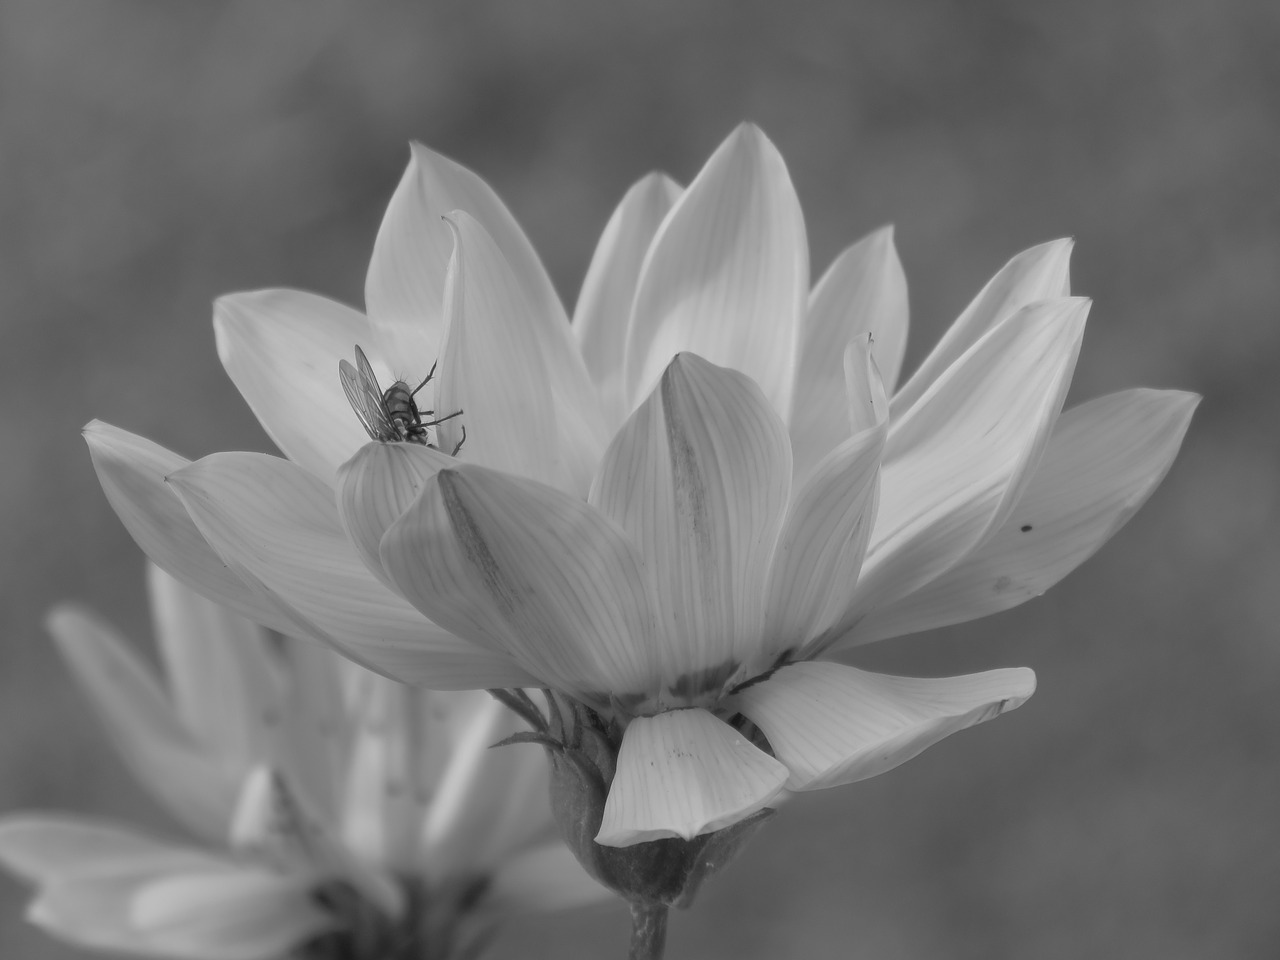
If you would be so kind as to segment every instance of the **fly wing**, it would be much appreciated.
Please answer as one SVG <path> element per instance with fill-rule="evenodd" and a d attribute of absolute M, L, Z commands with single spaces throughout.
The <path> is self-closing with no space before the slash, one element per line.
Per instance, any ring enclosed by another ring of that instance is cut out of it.
<path fill-rule="evenodd" d="M 344 391 L 353 410 L 371 438 L 379 440 L 378 424 L 376 416 L 371 415 L 366 394 L 359 382 L 356 369 L 344 358 L 339 365 L 339 372 Z"/>
<path fill-rule="evenodd" d="M 383 402 L 381 390 L 374 373 L 363 351 L 357 345 L 355 349 L 357 365 L 353 367 L 346 359 L 340 361 L 339 371 L 344 391 L 355 413 L 372 439 L 385 441 L 398 437 L 395 428 L 387 414 Z"/>
<path fill-rule="evenodd" d="M 376 376 L 363 350 L 355 344 L 356 367 L 362 384 L 375 396 L 381 401 L 382 391 Z"/>

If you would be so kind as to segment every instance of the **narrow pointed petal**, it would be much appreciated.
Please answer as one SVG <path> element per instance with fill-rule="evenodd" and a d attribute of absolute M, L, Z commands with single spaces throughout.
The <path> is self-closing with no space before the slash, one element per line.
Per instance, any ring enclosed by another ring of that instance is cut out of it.
<path fill-rule="evenodd" d="M 403 809 L 413 802 L 413 792 L 404 785 L 394 792 L 387 789 L 401 772 L 396 767 L 392 740 L 398 732 L 395 722 L 403 718 L 391 716 L 389 700 L 397 694 L 389 688 L 374 683 L 370 698 L 356 709 L 359 719 L 347 756 L 339 829 L 342 845 L 362 861 L 387 865 L 398 852 L 413 857 L 417 854 L 416 838 L 403 831 Z"/>
<path fill-rule="evenodd" d="M 346 766 L 341 823 L 342 844 L 360 860 L 403 873 L 419 869 L 421 861 L 421 824 L 433 792 L 448 745 L 438 726 L 424 724 L 425 699 L 459 695 L 417 690 L 367 673 L 349 677 L 348 699 L 356 727 Z"/>
<path fill-rule="evenodd" d="M 573 329 L 589 372 L 611 410 L 611 427 L 619 425 L 627 413 L 623 393 L 623 369 L 628 323 L 641 267 L 658 228 L 682 192 L 678 184 L 663 174 L 651 173 L 630 188 L 606 225 L 582 285 L 573 319 Z"/>
<path fill-rule="evenodd" d="M 791 476 L 790 447 L 784 425 L 755 384 L 740 372 L 718 367 L 690 353 L 674 358 L 650 397 L 636 410 L 610 446 L 588 500 L 620 525 L 638 546 L 656 586 L 662 625 L 656 638 L 666 687 L 679 704 L 705 694 L 716 695 L 741 663 L 757 651 L 763 622 L 763 597 L 768 567 L 786 508 Z"/>
<path fill-rule="evenodd" d="M 988 541 L 934 582 L 867 617 L 839 645 L 852 645 L 970 620 L 1009 608 L 1043 593 L 1087 559 L 1121 528 L 1154 491 L 1172 464 L 1199 398 L 1179 391 L 1129 390 L 1092 401 L 1062 413 L 1040 465 L 1005 524 Z"/>
<path fill-rule="evenodd" d="M 441 353 L 446 323 L 443 308 L 446 270 L 454 244 L 450 229 L 441 218 L 457 209 L 472 215 L 494 239 L 530 300 L 532 309 L 557 321 L 567 331 L 567 319 L 550 280 L 531 243 L 498 195 L 475 173 L 420 144 L 413 143 L 409 166 L 390 202 L 375 242 L 366 282 L 366 306 L 384 358 L 399 374 L 421 380 Z"/>
<path fill-rule="evenodd" d="M 935 380 L 986 333 L 1023 308 L 1035 302 L 1069 296 L 1069 260 L 1074 242 L 1070 239 L 1060 239 L 1035 246 L 1015 256 L 989 281 L 945 334 L 908 381 L 893 398 L 892 413 L 895 418 L 919 400 Z"/>
<path fill-rule="evenodd" d="M 110 823 L 71 816 L 40 813 L 6 815 L 0 822 L 0 864 L 18 876 L 33 883 L 42 884 L 59 879 L 100 873 L 122 865 L 135 867 L 139 864 L 158 862 L 173 863 L 174 852 L 183 853 L 181 849 Z M 190 858 L 180 861 L 190 866 Z"/>
<path fill-rule="evenodd" d="M 134 540 L 151 560 L 190 588 L 271 629 L 287 633 L 297 630 L 295 618 L 265 589 L 238 576 L 228 568 L 204 538 L 164 478 L 191 462 L 144 438 L 96 420 L 85 426 L 84 435 L 94 466 L 107 499 Z"/>
<path fill-rule="evenodd" d="M 382 563 L 403 595 L 434 620 L 481 644 L 506 651 L 543 683 L 559 689 L 600 694 L 644 691 L 651 675 L 652 606 L 638 553 L 620 529 L 580 499 L 535 482 L 470 465 L 439 472 L 418 500 L 384 536 Z"/>
<path fill-rule="evenodd" d="M 253 453 L 225 453 L 209 456 L 170 475 L 169 481 L 203 534 L 228 566 L 266 585 L 311 625 L 310 635 L 331 643 L 352 659 L 406 682 L 466 688 L 532 683 L 532 679 L 505 657 L 476 648 L 430 622 L 371 575 L 342 530 L 330 487 L 290 461 Z"/>
<path fill-rule="evenodd" d="M 801 327 L 790 429 L 797 477 L 804 477 L 820 459 L 855 432 L 845 416 L 845 379 L 841 361 L 847 346 L 856 339 L 868 338 L 887 393 L 893 395 L 905 351 L 908 323 L 907 281 L 894 245 L 892 227 L 884 227 L 847 249 L 835 260 L 814 289 Z"/>
<path fill-rule="evenodd" d="M 799 204 L 782 156 L 758 128 L 744 123 L 725 140 L 673 208 L 656 235 L 638 281 L 626 350 L 628 404 L 634 406 L 650 389 L 675 354 L 688 350 L 714 363 L 738 369 L 756 381 L 781 416 L 788 417 L 798 324 L 808 295 L 809 275 L 807 242 Z"/>
<path fill-rule="evenodd" d="M 368 569 L 390 587 L 390 580 L 382 567 L 379 552 L 381 539 L 391 524 L 396 521 L 413 502 L 427 482 L 438 470 L 457 464 L 456 460 L 442 452 L 418 443 L 368 443 L 349 461 L 340 468 L 337 477 L 337 504 L 339 516 L 348 536 Z"/>
<path fill-rule="evenodd" d="M 951 367 L 901 420 L 891 422 L 881 475 L 881 492 L 876 523 L 850 610 L 824 642 L 832 641 L 862 616 L 923 586 L 956 564 L 1004 522 L 1035 470 L 1061 407 L 1079 349 L 1088 302 L 1070 299 L 1031 306 L 1000 325 Z"/>
<path fill-rule="evenodd" d="M 461 459 L 559 486 L 566 485 L 570 465 L 559 445 L 559 411 L 553 401 L 550 372 L 543 361 L 538 329 L 529 319 L 530 306 L 502 252 L 474 218 L 461 213 L 448 221 L 455 231 L 456 245 L 450 261 L 446 303 L 449 324 L 436 386 L 435 407 L 440 416 L 461 410 L 463 414 L 437 427 L 438 446 L 450 451 L 467 435 Z"/>
<path fill-rule="evenodd" d="M 548 765 L 541 751 L 515 747 L 491 749 L 498 742 L 527 727 L 513 713 L 488 696 L 470 715 L 466 724 L 456 732 L 448 764 L 442 772 L 423 828 L 424 840 L 423 863 L 432 879 L 463 875 L 468 871 L 487 872 L 510 858 L 511 854 L 548 835 L 552 827 L 550 806 L 540 800 L 549 794 Z"/>
<path fill-rule="evenodd" d="M 368 439 L 339 384 L 338 367 L 340 360 L 351 358 L 357 344 L 373 352 L 372 331 L 364 315 L 343 304 L 309 293 L 284 288 L 226 295 L 214 302 L 214 329 L 219 354 L 225 369 L 271 439 L 287 457 L 326 480 Z"/>
<path fill-rule="evenodd" d="M 887 431 L 888 401 L 867 341 L 858 339 L 849 345 L 850 371 L 855 377 L 850 390 L 863 396 L 856 419 L 862 429 L 822 459 L 791 503 L 773 559 L 769 582 L 762 667 L 774 662 L 779 654 L 799 648 L 804 641 L 826 629 L 848 607 L 875 520 L 879 491 L 880 462 Z"/>
<path fill-rule="evenodd" d="M 764 732 L 775 755 L 790 771 L 788 790 L 814 790 L 853 782 L 881 774 L 912 758 L 944 737 L 1018 707 L 1035 692 L 1035 674 L 1027 668 L 1009 668 L 964 676 L 933 679 L 887 676 L 829 662 L 801 662 L 782 667 L 764 682 L 747 687 L 737 697 L 735 705 Z"/>
<path fill-rule="evenodd" d="M 781 792 L 789 774 L 786 767 L 748 742 L 741 734 L 705 710 L 696 708 L 677 710 L 634 719 L 626 728 L 596 843 L 619 847 L 666 837 L 691 838 L 729 826 L 767 807 Z"/>
<path fill-rule="evenodd" d="M 556 842 L 535 847 L 503 862 L 495 872 L 486 891 L 485 905 L 496 913 L 507 916 L 536 912 L 567 910 L 612 900 L 615 894 L 588 875 L 565 844 Z"/>
<path fill-rule="evenodd" d="M 69 668 L 98 711 L 115 746 L 140 782 L 183 824 L 207 840 L 222 841 L 234 807 L 239 771 L 219 761 L 186 729 L 152 675 L 118 635 L 98 619 L 67 606 L 59 606 L 50 615 L 47 626 Z"/>
<path fill-rule="evenodd" d="M 279 772 L 269 764 L 263 763 L 252 768 L 242 782 L 228 833 L 229 844 L 234 851 L 274 865 L 292 865 L 304 861 L 305 843 L 301 841 L 311 823 L 303 819 L 302 810 L 292 796 Z"/>
<path fill-rule="evenodd" d="M 159 878 L 139 888 L 130 905 L 129 921 L 147 941 L 174 954 L 196 960 L 275 960 L 303 941 L 335 926 L 333 918 L 315 902 L 312 890 L 314 878 L 283 875 L 247 866 Z"/>
<path fill-rule="evenodd" d="M 190 731 L 209 749 L 244 769 L 266 756 L 280 720 L 283 686 L 279 663 L 271 654 L 266 630 L 191 590 L 151 563 L 147 575 L 153 623 L 175 709 Z"/>

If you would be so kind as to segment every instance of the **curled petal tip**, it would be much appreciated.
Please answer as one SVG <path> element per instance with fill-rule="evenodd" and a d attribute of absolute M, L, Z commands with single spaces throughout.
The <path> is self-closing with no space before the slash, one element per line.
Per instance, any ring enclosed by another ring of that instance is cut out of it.
<path fill-rule="evenodd" d="M 463 242 L 463 231 L 465 227 L 476 223 L 475 218 L 465 210 L 455 209 L 440 215 L 441 219 L 448 227 L 452 233 L 453 249 L 453 257 L 457 256 Z"/>
<path fill-rule="evenodd" d="M 1033 695 L 1037 688 L 1037 676 L 1033 669 L 1027 667 L 1007 668 L 1014 672 L 1010 675 L 1017 679 L 1016 690 L 1011 691 L 1011 696 L 1003 700 L 1002 712 L 1022 704 Z"/>
<path fill-rule="evenodd" d="M 91 446 L 104 446 L 109 445 L 113 436 L 126 432 L 102 420 L 95 418 L 84 425 L 81 431 L 82 435 Z"/>

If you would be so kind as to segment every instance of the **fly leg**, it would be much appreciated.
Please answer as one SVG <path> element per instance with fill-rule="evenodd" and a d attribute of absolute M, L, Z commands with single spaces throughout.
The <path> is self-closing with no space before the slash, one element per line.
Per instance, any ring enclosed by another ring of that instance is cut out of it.
<path fill-rule="evenodd" d="M 459 410 L 446 416 L 425 421 L 423 421 L 423 426 L 435 426 L 461 415 L 464 410 Z M 434 416 L 434 411 L 429 410 L 423 412 L 429 416 Z"/>
<path fill-rule="evenodd" d="M 430 370 L 422 382 L 415 388 L 411 392 L 411 396 L 414 396 L 433 379 L 438 363 L 438 358 L 433 364 Z"/>

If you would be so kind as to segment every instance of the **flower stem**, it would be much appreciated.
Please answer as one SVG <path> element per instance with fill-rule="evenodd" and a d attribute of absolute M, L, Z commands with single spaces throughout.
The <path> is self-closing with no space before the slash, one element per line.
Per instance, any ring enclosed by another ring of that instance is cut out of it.
<path fill-rule="evenodd" d="M 629 960 L 662 960 L 665 950 L 668 910 L 667 905 L 632 901 L 630 905 L 632 920 L 632 927 Z"/>

